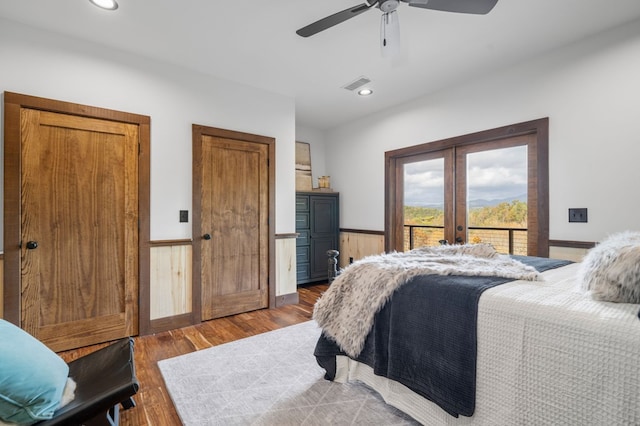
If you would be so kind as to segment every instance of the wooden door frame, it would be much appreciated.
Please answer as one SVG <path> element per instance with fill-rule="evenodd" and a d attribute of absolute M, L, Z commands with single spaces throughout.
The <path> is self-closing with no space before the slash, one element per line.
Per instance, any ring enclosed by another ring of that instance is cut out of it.
<path fill-rule="evenodd" d="M 549 135 L 548 126 L 549 118 L 543 118 L 464 135 L 385 152 L 385 251 L 403 250 L 403 234 L 396 218 L 403 217 L 402 188 L 403 176 L 398 171 L 398 167 L 406 157 L 442 150 L 449 148 L 489 142 L 524 135 L 532 135 L 535 141 L 534 146 L 528 146 L 528 154 L 529 192 L 535 188 L 537 196 L 534 200 L 529 197 L 531 218 L 530 223 L 537 228 L 532 231 L 534 238 L 528 238 L 528 252 L 541 257 L 548 257 L 549 251 L 549 167 L 548 162 L 549 156 L 548 145 Z"/>
<path fill-rule="evenodd" d="M 275 189 L 275 138 L 201 125 L 192 124 L 192 201 L 193 211 L 192 234 L 192 306 L 191 320 L 193 325 L 202 322 L 201 279 L 201 248 L 203 232 L 200 219 L 202 211 L 201 201 L 202 147 L 202 137 L 207 136 L 254 143 L 264 144 L 268 145 L 268 202 L 269 206 L 268 219 L 268 261 L 269 275 L 268 280 L 269 308 L 276 307 L 275 294 Z"/>
<path fill-rule="evenodd" d="M 115 121 L 136 125 L 139 129 L 138 194 L 138 305 L 138 331 L 140 335 L 149 334 L 150 330 L 150 117 L 141 115 L 10 92 L 4 92 L 4 277 L 4 310 L 3 314 L 5 319 L 19 326 L 21 322 L 21 250 L 19 245 L 21 238 L 21 142 L 20 109 L 25 108 L 84 117 Z"/>

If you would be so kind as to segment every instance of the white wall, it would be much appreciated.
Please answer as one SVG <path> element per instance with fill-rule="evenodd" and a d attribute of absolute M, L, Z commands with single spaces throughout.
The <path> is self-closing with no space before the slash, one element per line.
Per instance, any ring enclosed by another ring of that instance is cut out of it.
<path fill-rule="evenodd" d="M 188 224 L 179 223 L 179 209 L 192 210 L 192 151 L 191 127 L 193 123 L 267 136 L 276 138 L 276 233 L 291 233 L 295 231 L 295 104 L 293 99 L 195 73 L 96 45 L 0 20 L 0 92 L 8 91 L 151 116 L 151 240 L 183 239 L 191 237 L 192 213 Z"/>
<path fill-rule="evenodd" d="M 327 175 L 324 132 L 310 127 L 297 124 L 296 127 L 296 141 L 308 143 L 310 144 L 310 152 L 312 168 L 313 187 L 318 187 L 318 177 Z"/>
<path fill-rule="evenodd" d="M 633 187 L 640 181 L 640 133 L 637 125 L 640 84 L 640 22 L 635 22 L 552 53 L 512 69 L 504 70 L 326 132 L 296 125 L 293 99 L 160 64 L 91 44 L 0 20 L 0 91 L 9 91 L 114 109 L 151 116 L 152 175 L 151 180 L 151 238 L 155 240 L 191 238 L 191 224 L 178 223 L 178 209 L 191 209 L 191 123 L 201 124 L 275 137 L 277 149 L 276 233 L 294 233 L 295 140 L 311 143 L 314 185 L 318 175 L 330 175 L 332 187 L 341 193 L 341 224 L 342 228 L 384 230 L 384 151 L 538 118 L 550 116 L 550 238 L 557 239 L 595 241 L 616 230 L 640 229 L 640 198 Z M 567 223 L 568 207 L 589 207 L 588 224 Z"/>
<path fill-rule="evenodd" d="M 326 151 L 332 153 L 326 164 L 334 188 L 341 193 L 341 228 L 384 230 L 384 155 L 386 151 L 544 117 L 550 117 L 550 239 L 597 241 L 612 232 L 629 229 L 640 230 L 640 196 L 637 189 L 640 177 L 640 22 L 634 22 L 548 54 L 514 68 L 501 71 L 435 94 L 326 132 L 325 137 Z M 588 207 L 589 223 L 568 223 L 568 207 Z"/>

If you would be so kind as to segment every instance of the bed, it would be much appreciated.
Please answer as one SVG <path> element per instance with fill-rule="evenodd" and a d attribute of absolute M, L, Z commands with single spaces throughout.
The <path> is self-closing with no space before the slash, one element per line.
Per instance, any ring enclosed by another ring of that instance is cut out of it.
<path fill-rule="evenodd" d="M 429 273 L 412 273 L 377 305 L 372 295 L 364 297 L 373 312 L 363 315 L 348 299 L 348 294 L 362 279 L 362 272 L 350 277 L 349 266 L 316 304 L 314 316 L 324 331 L 315 349 L 316 360 L 327 371 L 326 378 L 340 382 L 361 381 L 379 392 L 387 402 L 426 425 L 603 425 L 640 425 L 640 305 L 633 303 L 614 303 L 595 300 L 577 285 L 581 264 L 533 257 L 508 257 L 527 266 L 522 272 L 536 270 L 534 275 L 521 274 L 521 278 L 480 276 L 463 271 L 458 275 L 451 269 Z M 452 282 L 461 281 L 461 285 L 481 288 L 456 307 L 450 307 Z M 324 316 L 347 311 L 347 316 L 331 324 Z M 369 314 L 373 317 L 371 326 L 359 324 L 360 318 Z M 352 336 L 363 334 L 361 329 L 367 329 L 363 342 L 353 342 Z M 386 266 L 373 274 L 386 281 Z M 431 287 L 446 294 L 430 293 L 425 297 L 423 290 Z M 462 318 L 460 312 L 469 310 L 472 321 Z M 400 275 L 392 267 L 389 276 Z"/>

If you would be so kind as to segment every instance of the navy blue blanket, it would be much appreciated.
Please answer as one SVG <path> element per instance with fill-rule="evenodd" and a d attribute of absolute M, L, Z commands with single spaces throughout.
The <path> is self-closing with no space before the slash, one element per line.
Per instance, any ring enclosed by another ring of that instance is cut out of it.
<path fill-rule="evenodd" d="M 396 290 L 391 299 L 376 316 L 373 328 L 367 337 L 364 348 L 356 360 L 372 367 L 375 374 L 400 382 L 418 394 L 432 401 L 453 416 L 471 416 L 475 410 L 477 313 L 479 298 L 484 290 L 513 280 L 497 277 L 422 275 L 414 278 Z M 335 355 L 344 355 L 335 343 L 321 335 L 314 352 L 319 365 L 327 371 L 326 378 L 332 381 L 335 376 Z M 512 256 L 517 260 L 534 267 L 540 272 L 566 265 L 572 262 L 525 256 Z"/>

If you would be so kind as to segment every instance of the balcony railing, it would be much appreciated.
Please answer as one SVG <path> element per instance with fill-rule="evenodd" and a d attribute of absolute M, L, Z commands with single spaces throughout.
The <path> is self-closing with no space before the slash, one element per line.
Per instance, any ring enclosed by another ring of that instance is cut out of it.
<path fill-rule="evenodd" d="M 493 227 L 468 227 L 468 243 L 488 243 L 493 245 L 497 252 L 520 255 L 527 255 L 527 228 Z M 405 250 L 409 250 L 417 247 L 438 245 L 441 240 L 444 240 L 444 226 L 436 225 L 414 225 L 404 224 L 405 240 Z"/>

